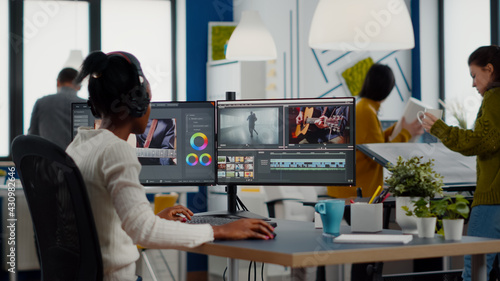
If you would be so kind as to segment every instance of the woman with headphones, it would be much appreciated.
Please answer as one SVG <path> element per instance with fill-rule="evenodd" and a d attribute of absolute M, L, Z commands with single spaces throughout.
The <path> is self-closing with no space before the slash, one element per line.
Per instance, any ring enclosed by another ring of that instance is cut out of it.
<path fill-rule="evenodd" d="M 94 114 L 102 119 L 100 129 L 79 128 L 77 135 L 67 149 L 67 153 L 72 157 L 80 170 L 87 188 L 97 229 L 102 255 L 105 280 L 137 280 L 135 273 L 135 262 L 140 258 L 135 244 L 150 248 L 194 247 L 216 239 L 273 239 L 273 228 L 264 221 L 256 219 L 241 219 L 223 226 L 197 225 L 181 223 L 193 215 L 190 210 L 182 206 L 177 206 L 165 209 L 157 215 L 154 214 L 146 197 L 144 188 L 139 181 L 140 164 L 137 158 L 135 149 L 126 142 L 130 134 L 143 134 L 149 118 L 151 93 L 149 85 L 142 71 L 138 60 L 131 54 L 124 52 L 105 53 L 97 51 L 90 54 L 83 62 L 81 72 L 77 78 L 78 83 L 88 76 L 89 103 Z"/>

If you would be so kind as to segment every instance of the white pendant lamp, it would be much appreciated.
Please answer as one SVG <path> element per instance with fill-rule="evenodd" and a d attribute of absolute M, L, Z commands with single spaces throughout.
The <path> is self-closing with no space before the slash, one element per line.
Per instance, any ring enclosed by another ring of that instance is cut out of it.
<path fill-rule="evenodd" d="M 309 46 L 314 49 L 352 51 L 372 51 L 393 50 L 410 49 L 414 48 L 414 34 L 411 19 L 407 8 L 403 0 L 320 0 L 314 14 L 311 25 L 309 36 Z"/>
<path fill-rule="evenodd" d="M 64 67 L 69 67 L 73 68 L 77 70 L 79 69 L 83 61 L 83 57 L 82 52 L 81 50 L 77 50 L 73 49 L 75 50 L 71 50 L 69 56 L 64 65 Z"/>
<path fill-rule="evenodd" d="M 239 23 L 233 32 L 228 42 L 226 53 L 226 59 L 232 60 L 249 61 L 259 61 L 276 59 L 277 57 L 276 47 L 273 39 L 270 33 L 267 29 L 262 21 L 260 16 L 257 11 L 243 11 L 241 19 Z"/>

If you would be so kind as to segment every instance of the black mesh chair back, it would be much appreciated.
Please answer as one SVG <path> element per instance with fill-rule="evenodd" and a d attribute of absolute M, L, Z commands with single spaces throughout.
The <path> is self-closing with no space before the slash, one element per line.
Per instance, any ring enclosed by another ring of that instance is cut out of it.
<path fill-rule="evenodd" d="M 12 151 L 13 159 L 18 171 L 31 215 L 38 247 L 41 269 L 42 280 L 58 281 L 85 280 L 102 280 L 102 262 L 101 253 L 92 212 L 84 182 L 80 172 L 72 159 L 59 146 L 41 137 L 29 135 L 23 135 L 15 138 L 12 144 Z"/>

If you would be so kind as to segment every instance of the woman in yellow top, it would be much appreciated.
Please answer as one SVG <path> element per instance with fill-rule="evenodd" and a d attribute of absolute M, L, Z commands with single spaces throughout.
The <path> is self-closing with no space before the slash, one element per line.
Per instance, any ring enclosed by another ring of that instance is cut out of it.
<path fill-rule="evenodd" d="M 403 116 L 402 123 L 402 129 L 400 133 L 390 141 L 389 138 L 393 131 L 395 124 L 383 131 L 377 115 L 382 102 L 385 100 L 392 90 L 395 84 L 395 79 L 391 68 L 385 65 L 378 64 L 374 64 L 369 70 L 365 78 L 363 86 L 359 94 L 360 99 L 356 105 L 355 117 L 356 123 L 356 145 L 368 143 L 406 142 L 413 136 L 417 136 L 424 133 L 422 126 L 417 119 L 412 123 L 406 123 Z M 379 185 L 383 185 L 383 167 L 358 150 L 356 153 L 356 182 L 357 186 L 362 188 L 363 197 L 370 197 Z M 356 187 L 342 186 L 328 187 L 328 195 L 332 197 L 341 198 L 356 197 Z"/>

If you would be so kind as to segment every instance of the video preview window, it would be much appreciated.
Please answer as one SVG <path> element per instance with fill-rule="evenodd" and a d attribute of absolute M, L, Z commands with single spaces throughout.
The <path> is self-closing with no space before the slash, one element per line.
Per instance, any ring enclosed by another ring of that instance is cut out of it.
<path fill-rule="evenodd" d="M 254 147 L 269 146 L 277 146 L 282 144 L 282 130 L 281 126 L 282 120 L 281 115 L 282 113 L 279 107 L 245 107 L 243 108 L 226 108 L 220 109 L 219 116 L 219 129 L 220 131 L 219 146 L 228 147 L 250 146 Z"/>
<path fill-rule="evenodd" d="M 174 118 L 169 118 L 167 119 L 149 119 L 145 132 L 143 134 L 139 134 L 132 136 L 132 141 L 135 139 L 137 153 L 139 161 L 142 165 L 177 165 L 176 152 L 176 119 Z"/>
<path fill-rule="evenodd" d="M 289 145 L 330 143 L 328 144 L 346 144 L 350 143 L 350 125 L 349 106 L 345 105 L 335 106 L 312 106 L 288 107 L 289 125 Z"/>

